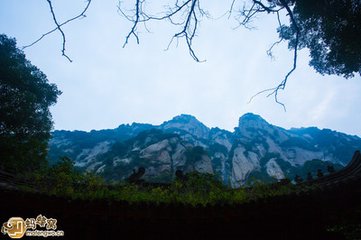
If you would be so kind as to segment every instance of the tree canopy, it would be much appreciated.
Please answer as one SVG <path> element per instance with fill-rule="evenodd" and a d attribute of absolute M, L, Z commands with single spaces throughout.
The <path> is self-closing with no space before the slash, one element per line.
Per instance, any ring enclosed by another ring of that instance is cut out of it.
<path fill-rule="evenodd" d="M 280 37 L 289 41 L 289 48 L 295 48 L 295 34 L 297 28 L 300 31 L 298 48 L 308 48 L 310 51 L 310 64 L 318 72 L 322 74 L 332 74 L 341 75 L 347 78 L 354 76 L 354 72 L 361 74 L 361 29 L 359 25 L 361 22 L 361 2 L 358 0 L 323 0 L 319 1 L 303 0 L 294 2 L 293 15 L 296 21 L 288 26 L 282 25 L 279 29 Z"/>
<path fill-rule="evenodd" d="M 0 35 L 0 160 L 0 167 L 15 171 L 25 171 L 35 169 L 45 162 L 47 151 L 47 143 L 50 136 L 50 131 L 53 124 L 49 106 L 55 104 L 58 96 L 61 92 L 57 88 L 55 84 L 50 84 L 45 74 L 27 60 L 23 52 L 16 47 L 16 40 L 8 37 L 5 35 Z"/>

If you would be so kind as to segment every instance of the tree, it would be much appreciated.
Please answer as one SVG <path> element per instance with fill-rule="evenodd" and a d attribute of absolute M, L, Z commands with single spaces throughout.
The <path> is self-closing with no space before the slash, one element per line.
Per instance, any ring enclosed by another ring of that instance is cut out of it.
<path fill-rule="evenodd" d="M 267 93 L 274 96 L 276 102 L 284 106 L 278 99 L 278 92 L 285 89 L 288 79 L 297 66 L 298 49 L 308 48 L 310 52 L 310 65 L 321 74 L 332 74 L 341 75 L 347 78 L 352 77 L 356 73 L 361 74 L 361 29 L 358 25 L 361 21 L 361 4 L 359 0 L 321 0 L 317 1 L 307 0 L 231 0 L 229 9 L 224 15 L 234 16 L 240 25 L 247 27 L 260 14 L 275 14 L 278 20 L 279 26 L 277 30 L 279 34 L 279 40 L 266 52 L 271 56 L 273 47 L 283 41 L 288 41 L 290 50 L 293 50 L 293 63 L 291 68 L 280 83 L 276 87 L 264 90 L 256 94 Z M 202 6 L 203 0 L 183 0 L 169 1 L 169 4 L 159 8 L 152 6 L 159 6 L 147 0 L 129 0 L 125 1 L 119 1 L 118 10 L 126 19 L 132 22 L 132 26 L 125 38 L 124 48 L 133 37 L 139 44 L 139 29 L 143 28 L 147 29 L 147 23 L 154 21 L 167 21 L 177 29 L 171 39 L 170 44 L 176 39 L 184 39 L 188 47 L 191 56 L 197 63 L 201 61 L 193 48 L 193 42 L 198 32 L 199 22 L 205 18 L 211 18 L 210 14 Z M 78 15 L 61 23 L 58 22 L 51 0 L 47 0 L 56 27 L 43 35 L 29 46 L 35 44 L 45 36 L 57 30 L 61 33 L 63 39 L 62 54 L 71 61 L 65 53 L 65 35 L 61 26 L 84 16 L 92 0 L 87 0 L 84 10 Z M 286 15 L 290 21 L 285 25 L 281 20 L 281 15 Z M 127 4 L 131 4 L 130 10 Z"/>
<path fill-rule="evenodd" d="M 46 163 L 47 147 L 47 143 L 50 136 L 50 131 L 53 124 L 49 107 L 56 103 L 57 98 L 61 93 L 54 84 L 49 83 L 45 74 L 27 60 L 23 52 L 16 47 L 16 40 L 8 37 L 5 35 L 0 35 L 0 167 L 11 171 L 22 172 L 34 170 Z"/>
<path fill-rule="evenodd" d="M 319 1 L 303 0 L 295 1 L 293 12 L 292 10 L 295 21 L 288 26 L 284 25 L 279 28 L 280 37 L 289 41 L 289 47 L 295 49 L 296 45 L 295 32 L 298 28 L 299 33 L 300 31 L 298 48 L 309 48 L 311 60 L 310 64 L 318 72 L 322 74 L 332 74 L 341 75 L 347 78 L 353 77 L 355 72 L 361 74 L 361 29 L 359 25 L 361 21 L 361 2 L 358 0 L 323 0 Z"/>

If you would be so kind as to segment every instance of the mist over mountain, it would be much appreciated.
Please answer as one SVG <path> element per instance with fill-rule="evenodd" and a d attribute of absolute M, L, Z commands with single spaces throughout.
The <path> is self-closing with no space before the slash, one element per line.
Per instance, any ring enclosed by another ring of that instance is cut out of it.
<path fill-rule="evenodd" d="M 88 132 L 80 131 L 54 131 L 50 140 L 48 158 L 51 163 L 55 162 L 61 157 L 65 156 L 71 158 L 76 166 L 83 171 L 91 171 L 103 176 L 108 180 L 121 180 L 127 178 L 137 167 L 144 167 L 146 170 L 144 180 L 162 182 L 171 180 L 174 176 L 175 171 L 179 169 L 185 172 L 196 171 L 215 174 L 225 184 L 236 187 L 259 180 L 269 182 L 275 181 L 287 177 L 291 179 L 297 174 L 303 177 L 310 171 L 314 175 L 318 168 L 326 172 L 326 167 L 332 164 L 336 169 L 348 164 L 355 150 L 361 149 L 361 138 L 326 129 L 319 129 L 315 127 L 286 129 L 270 124 L 259 115 L 248 113 L 240 117 L 238 125 L 232 132 L 216 128 L 209 128 L 198 120 L 194 116 L 183 114 L 161 124 L 157 125 L 135 123 L 131 124 L 122 124 L 118 128 Z"/>

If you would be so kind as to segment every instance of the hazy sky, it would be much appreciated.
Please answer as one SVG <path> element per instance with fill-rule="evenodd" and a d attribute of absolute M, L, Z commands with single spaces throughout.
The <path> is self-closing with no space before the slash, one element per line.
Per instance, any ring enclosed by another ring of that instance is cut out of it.
<path fill-rule="evenodd" d="M 259 114 L 272 124 L 286 128 L 316 126 L 320 128 L 328 128 L 361 136 L 361 80 L 359 76 L 348 80 L 334 76 L 322 76 L 308 66 L 308 53 L 305 49 L 300 53 L 298 67 L 289 80 L 286 91 L 280 93 L 280 100 L 286 104 L 287 112 L 270 97 L 260 96 L 248 103 L 251 96 L 261 90 L 276 86 L 292 65 L 292 52 L 288 51 L 286 44 L 281 44 L 274 50 L 275 60 L 270 59 L 265 52 L 277 38 L 276 28 L 277 24 L 275 16 L 267 16 L 257 19 L 252 25 L 258 28 L 252 31 L 242 28 L 233 29 L 238 25 L 234 18 L 204 19 L 201 23 L 198 36 L 194 41 L 194 48 L 200 59 L 206 59 L 205 63 L 196 63 L 190 56 L 182 40 L 165 51 L 171 37 L 178 29 L 165 22 L 148 25 L 152 32 L 140 31 L 140 46 L 132 38 L 127 48 L 121 48 L 131 25 L 117 13 L 117 1 L 111 0 L 104 1 L 94 0 L 85 18 L 64 26 L 67 39 L 67 53 L 74 61 L 70 64 L 61 54 L 61 35 L 57 32 L 45 38 L 34 46 L 25 50 L 28 59 L 48 76 L 49 81 L 55 83 L 63 93 L 55 106 L 51 108 L 56 129 L 83 130 L 114 128 L 123 123 L 142 122 L 158 124 L 182 113 L 192 114 L 209 127 L 218 127 L 231 130 L 238 124 L 238 118 L 247 111 Z M 47 31 L 54 27 L 46 0 L 0 0 L 0 32 L 17 39 L 19 47 L 30 43 Z M 84 0 L 54 0 L 54 7 L 60 21 L 64 20 L 79 13 L 84 5 Z M 212 0 L 205 6 L 215 18 L 225 12 L 231 1 L 218 1 Z"/>

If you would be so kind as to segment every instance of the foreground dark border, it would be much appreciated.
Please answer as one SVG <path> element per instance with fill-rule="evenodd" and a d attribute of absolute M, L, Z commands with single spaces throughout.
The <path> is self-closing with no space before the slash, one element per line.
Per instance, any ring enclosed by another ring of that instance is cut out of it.
<path fill-rule="evenodd" d="M 58 219 L 58 229 L 65 231 L 64 239 L 280 239 L 361 239 L 361 153 L 357 150 L 348 166 L 340 171 L 318 179 L 298 185 L 299 190 L 292 194 L 260 199 L 242 204 L 202 206 L 194 207 L 189 205 L 140 203 L 132 204 L 126 202 L 106 200 L 75 200 L 36 193 L 26 192 L 8 188 L 0 188 L 0 205 L 1 221 L 5 222 L 11 217 L 34 217 L 40 214 Z M 313 188 L 303 188 L 307 185 Z M 342 229 L 336 231 L 331 229 Z"/>
<path fill-rule="evenodd" d="M 221 205 L 201 207 L 194 207 L 182 205 L 175 205 L 129 204 L 125 202 L 73 200 L 32 193 L 28 193 L 12 190 L 1 190 L 0 197 L 1 222 L 13 216 L 25 217 L 34 217 L 41 214 L 58 219 L 58 229 L 64 230 L 66 239 L 220 239 L 340 239 L 344 239 L 342 234 L 327 231 L 328 227 L 341 224 L 360 224 L 361 195 L 360 180 L 342 184 L 329 190 L 317 190 L 297 195 L 291 195 L 272 198 L 240 205 Z"/>

